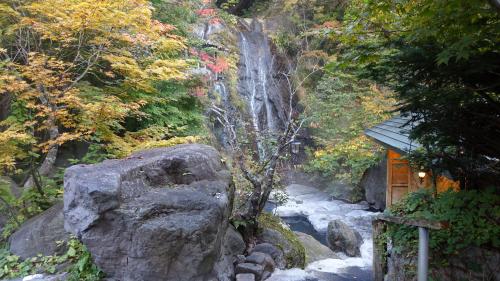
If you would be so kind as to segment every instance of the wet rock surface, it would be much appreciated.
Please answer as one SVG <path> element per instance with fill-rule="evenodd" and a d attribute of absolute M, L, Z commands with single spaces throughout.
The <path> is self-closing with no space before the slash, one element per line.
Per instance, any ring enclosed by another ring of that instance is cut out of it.
<path fill-rule="evenodd" d="M 220 156 L 214 148 L 203 145 L 181 145 L 175 147 L 150 150 L 135 154 L 123 160 L 109 160 L 97 165 L 78 165 L 67 169 L 65 176 L 64 214 L 66 229 L 79 237 L 92 254 L 95 262 L 112 280 L 161 280 L 192 281 L 209 279 L 228 280 L 235 277 L 232 271 L 232 259 L 223 259 L 225 248 L 238 250 L 236 245 L 224 245 L 234 190 L 230 173 L 222 163 Z"/>
<path fill-rule="evenodd" d="M 299 232 L 295 232 L 305 249 L 306 255 L 306 263 L 308 264 L 317 261 L 327 259 L 338 259 L 339 257 L 329 248 L 322 244 L 311 236 L 307 234 Z"/>
<path fill-rule="evenodd" d="M 352 257 L 361 256 L 360 247 L 363 241 L 361 235 L 355 230 L 340 220 L 335 220 L 330 222 L 328 226 L 327 237 L 327 241 L 329 246 L 333 251 L 338 252 L 343 252 L 347 255 Z"/>

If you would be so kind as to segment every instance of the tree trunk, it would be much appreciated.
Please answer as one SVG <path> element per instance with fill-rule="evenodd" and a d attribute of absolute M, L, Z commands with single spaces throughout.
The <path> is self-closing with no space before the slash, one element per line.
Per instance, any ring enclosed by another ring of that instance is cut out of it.
<path fill-rule="evenodd" d="M 36 174 L 40 176 L 48 176 L 52 171 L 54 167 L 57 157 L 59 146 L 55 144 L 51 147 L 50 147 L 43 161 L 38 169 Z M 59 135 L 59 130 L 57 126 L 53 125 L 49 131 L 50 140 L 56 140 Z M 36 182 L 32 173 L 24 184 L 24 188 L 29 188 L 33 186 Z M 36 186 L 40 189 L 41 187 Z"/>

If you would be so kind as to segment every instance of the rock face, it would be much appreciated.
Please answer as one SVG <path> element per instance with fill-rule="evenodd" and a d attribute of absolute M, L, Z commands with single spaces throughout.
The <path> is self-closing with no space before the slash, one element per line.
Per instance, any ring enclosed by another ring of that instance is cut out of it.
<path fill-rule="evenodd" d="M 306 255 L 306 265 L 316 261 L 327 259 L 337 259 L 338 257 L 331 249 L 326 246 L 322 244 L 313 237 L 307 234 L 300 232 L 295 232 L 297 236 L 301 242 L 304 247 Z"/>
<path fill-rule="evenodd" d="M 228 227 L 234 189 L 230 173 L 222 163 L 220 156 L 214 148 L 203 145 L 181 145 L 174 147 L 149 150 L 135 154 L 123 160 L 111 160 L 95 165 L 78 165 L 67 169 L 65 176 L 64 212 L 66 229 L 78 236 L 91 252 L 95 262 L 106 274 L 109 279 L 125 281 L 173 280 L 177 281 L 228 280 L 235 276 L 229 259 L 224 258 L 224 240 Z"/>
<path fill-rule="evenodd" d="M 357 256 L 361 256 L 360 247 L 363 241 L 361 235 L 357 231 L 353 229 L 343 222 L 339 220 L 334 220 L 329 223 L 327 233 L 327 242 L 330 248 L 335 252 L 343 252 L 347 255 L 353 257 Z"/>
<path fill-rule="evenodd" d="M 23 259 L 36 256 L 39 254 L 46 256 L 64 252 L 66 248 L 63 246 L 58 246 L 56 241 L 67 241 L 70 235 L 64 229 L 64 222 L 62 210 L 64 205 L 60 203 L 54 206 L 43 213 L 29 220 L 17 231 L 10 237 L 10 251 Z"/>
<path fill-rule="evenodd" d="M 360 183 L 360 186 L 365 190 L 365 196 L 366 200 L 373 209 L 384 210 L 386 205 L 386 197 L 387 175 L 387 159 L 384 158 L 381 162 L 374 166 L 368 169 L 364 174 Z"/>

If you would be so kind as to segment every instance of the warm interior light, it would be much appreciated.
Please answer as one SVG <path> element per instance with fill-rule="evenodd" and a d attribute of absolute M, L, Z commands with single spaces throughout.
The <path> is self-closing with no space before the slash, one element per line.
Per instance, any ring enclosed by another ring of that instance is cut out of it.
<path fill-rule="evenodd" d="M 421 171 L 418 173 L 419 178 L 423 179 L 424 177 L 425 179 L 426 173 L 422 171 Z"/>

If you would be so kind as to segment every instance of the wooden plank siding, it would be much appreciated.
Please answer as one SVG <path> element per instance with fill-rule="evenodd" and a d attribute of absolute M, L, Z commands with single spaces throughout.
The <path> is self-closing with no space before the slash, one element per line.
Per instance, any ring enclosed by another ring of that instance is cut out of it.
<path fill-rule="evenodd" d="M 422 183 L 418 175 L 418 171 L 414 170 L 409 164 L 408 160 L 404 159 L 401 154 L 391 149 L 388 149 L 387 156 L 387 180 L 386 201 L 386 205 L 389 206 L 403 198 L 407 193 L 416 191 L 421 188 L 428 188 L 433 185 L 430 172 L 428 172 Z M 454 181 L 443 176 L 439 176 L 437 180 L 437 191 L 442 192 L 448 190 L 448 189 L 459 190 L 459 182 Z"/>

